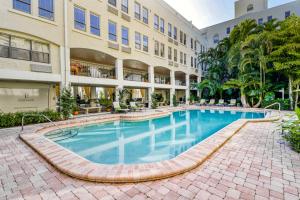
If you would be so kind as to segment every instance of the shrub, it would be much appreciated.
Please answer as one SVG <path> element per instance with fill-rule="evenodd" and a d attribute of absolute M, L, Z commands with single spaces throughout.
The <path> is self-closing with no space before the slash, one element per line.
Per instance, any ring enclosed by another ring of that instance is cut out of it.
<path fill-rule="evenodd" d="M 41 112 L 26 112 L 6 113 L 0 113 L 0 128 L 5 128 L 17 126 L 21 126 L 22 124 L 22 119 L 23 115 L 28 115 L 28 116 L 24 118 L 24 125 L 32 124 L 43 123 L 48 122 L 48 120 L 38 114 L 42 114 L 46 116 L 51 120 L 53 121 L 57 121 L 61 120 L 61 116 L 60 113 L 54 111 L 48 110 Z"/>
<path fill-rule="evenodd" d="M 178 106 L 178 102 L 177 101 L 175 93 L 173 96 L 173 106 L 176 107 Z"/>
<path fill-rule="evenodd" d="M 61 99 L 60 97 L 60 102 L 61 112 L 64 118 L 64 119 L 68 119 L 72 114 L 72 112 L 74 108 L 76 105 L 75 100 L 72 96 L 71 91 L 70 89 L 64 88 L 62 92 Z"/>
<path fill-rule="evenodd" d="M 280 103 L 282 111 L 283 110 L 289 110 L 290 108 L 290 103 L 289 99 L 275 99 L 273 100 L 266 101 L 265 99 L 262 103 L 262 107 L 266 107 L 272 104 L 276 103 Z M 279 108 L 277 107 L 279 106 L 275 105 L 272 107 L 270 108 L 277 109 Z"/>
<path fill-rule="evenodd" d="M 298 107 L 296 107 L 295 112 L 299 120 L 300 120 L 300 108 Z"/>
<path fill-rule="evenodd" d="M 157 103 L 158 105 L 157 101 L 158 103 L 158 98 L 157 94 L 153 93 L 152 95 L 151 93 L 151 107 L 152 109 L 156 109 L 158 107 Z"/>
<path fill-rule="evenodd" d="M 284 137 L 290 144 L 293 149 L 297 152 L 300 153 L 300 120 L 298 120 L 286 126 L 283 126 L 283 130 L 287 132 L 287 133 Z"/>

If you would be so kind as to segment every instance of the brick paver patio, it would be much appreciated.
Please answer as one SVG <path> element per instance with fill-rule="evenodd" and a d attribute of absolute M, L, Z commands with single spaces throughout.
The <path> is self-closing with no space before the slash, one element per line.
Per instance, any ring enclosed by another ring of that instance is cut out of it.
<path fill-rule="evenodd" d="M 300 198 L 300 161 L 299 154 L 293 152 L 283 140 L 279 133 L 274 131 L 278 126 L 273 123 L 258 123 L 256 124 L 249 124 L 236 135 L 223 147 L 201 166 L 194 170 L 179 176 L 159 181 L 134 184 L 101 184 L 88 182 L 77 180 L 62 174 L 57 171 L 20 140 L 17 133 L 19 129 L 10 129 L 0 130 L 0 200 L 5 199 L 48 199 L 52 200 L 57 199 L 118 199 L 122 200 L 131 199 L 151 199 L 155 200 L 164 199 L 168 199 L 172 200 L 179 199 L 298 199 Z"/>

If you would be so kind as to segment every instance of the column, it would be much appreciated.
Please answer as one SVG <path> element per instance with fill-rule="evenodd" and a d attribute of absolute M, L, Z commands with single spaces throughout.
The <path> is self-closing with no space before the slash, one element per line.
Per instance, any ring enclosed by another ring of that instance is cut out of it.
<path fill-rule="evenodd" d="M 148 69 L 148 77 L 150 85 L 150 88 L 148 88 L 148 107 L 151 108 L 151 100 L 152 102 L 151 96 L 154 92 L 154 86 L 155 82 L 154 81 L 155 75 L 154 70 L 154 66 L 149 66 Z"/>
<path fill-rule="evenodd" d="M 70 48 L 69 48 L 62 46 L 60 48 L 60 55 L 61 63 L 60 61 L 61 75 L 61 86 L 60 84 L 61 89 L 70 87 L 70 73 L 71 75 L 70 66 Z"/>
<path fill-rule="evenodd" d="M 97 99 L 96 91 L 96 87 L 92 86 L 91 87 L 91 99 Z"/>
<path fill-rule="evenodd" d="M 116 85 L 115 98 L 115 99 L 118 103 L 119 99 L 119 91 L 123 89 L 123 60 L 121 59 L 117 59 L 115 62 L 115 67 L 116 77 L 118 85 L 117 87 Z"/>
<path fill-rule="evenodd" d="M 170 96 L 170 106 L 173 106 L 173 95 L 175 95 L 175 72 L 176 71 L 172 70 L 170 72 L 171 85 Z"/>
<path fill-rule="evenodd" d="M 189 104 L 190 92 L 190 78 L 189 74 L 186 74 L 186 78 L 185 76 L 186 82 L 186 88 L 187 88 L 185 93 L 186 99 L 186 104 Z"/>
<path fill-rule="evenodd" d="M 201 75 L 197 77 L 197 82 L 198 84 L 201 83 Z M 197 88 L 197 96 L 200 97 L 201 95 L 199 90 Z"/>

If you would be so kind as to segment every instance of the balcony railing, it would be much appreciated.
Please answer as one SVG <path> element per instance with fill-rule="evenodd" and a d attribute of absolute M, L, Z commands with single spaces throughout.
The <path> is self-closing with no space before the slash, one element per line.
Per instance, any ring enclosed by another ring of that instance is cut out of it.
<path fill-rule="evenodd" d="M 130 81 L 143 82 L 148 82 L 148 74 L 127 74 L 125 75 L 124 76 L 124 80 Z"/>
<path fill-rule="evenodd" d="M 180 86 L 186 86 L 186 82 L 181 80 L 175 80 L 175 85 Z"/>
<path fill-rule="evenodd" d="M 154 79 L 156 84 L 165 84 L 170 85 L 171 84 L 170 77 L 155 77 L 155 79 Z"/>
<path fill-rule="evenodd" d="M 116 79 L 115 78 L 115 70 L 111 68 L 104 65 L 103 66 L 99 64 L 94 64 L 83 62 L 71 62 L 71 74 L 74 75 L 79 76 L 83 76 L 95 78 Z"/>

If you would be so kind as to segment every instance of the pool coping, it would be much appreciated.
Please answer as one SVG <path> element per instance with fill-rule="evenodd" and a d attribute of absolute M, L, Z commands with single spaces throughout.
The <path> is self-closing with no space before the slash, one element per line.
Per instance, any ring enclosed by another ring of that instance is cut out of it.
<path fill-rule="evenodd" d="M 159 162 L 127 165 L 123 164 L 113 165 L 107 165 L 94 163 L 59 145 L 45 137 L 44 134 L 59 129 L 51 124 L 47 124 L 29 131 L 20 134 L 20 138 L 48 162 L 61 172 L 75 178 L 88 181 L 106 183 L 132 183 L 157 180 L 172 177 L 189 171 L 199 166 L 204 162 L 244 127 L 247 123 L 269 122 L 276 121 L 280 118 L 271 113 L 268 118 L 258 119 L 240 119 L 223 128 L 204 140 L 172 159 Z M 185 106 L 186 107 L 171 108 L 151 113 L 142 113 L 129 115 L 123 114 L 111 114 L 83 119 L 76 119 L 57 123 L 60 128 L 69 128 L 78 126 L 122 120 L 131 121 L 144 120 L 167 116 L 175 111 L 188 110 L 204 110 L 202 109 L 251 112 L 262 112 L 261 109 L 224 108 L 216 107 L 207 107 Z"/>

